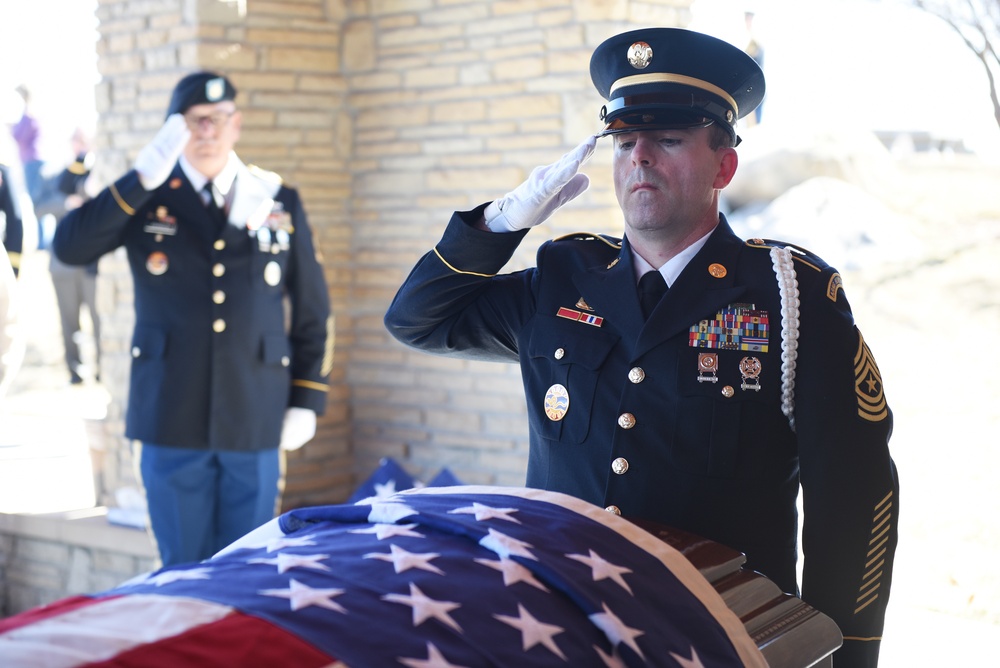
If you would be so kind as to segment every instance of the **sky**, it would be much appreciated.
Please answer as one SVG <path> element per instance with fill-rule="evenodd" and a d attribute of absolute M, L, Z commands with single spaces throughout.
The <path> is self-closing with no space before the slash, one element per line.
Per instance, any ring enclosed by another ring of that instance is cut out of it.
<path fill-rule="evenodd" d="M 980 62 L 942 20 L 895 0 L 694 0 L 694 28 L 742 46 L 746 40 L 744 13 L 748 7 L 754 11 L 754 27 L 765 47 L 764 69 L 767 85 L 763 119 L 793 130 L 808 126 L 848 126 L 871 130 L 924 130 L 944 138 L 964 140 L 966 146 L 986 155 L 1000 155 L 1000 129 L 994 119 L 986 75 Z"/>
<path fill-rule="evenodd" d="M 850 126 L 872 130 L 925 130 L 944 138 L 959 139 L 982 155 L 1000 156 L 1000 130 L 995 123 L 983 67 L 942 21 L 894 0 L 694 0 L 692 27 L 742 45 L 746 37 L 743 13 L 748 7 L 755 12 L 754 26 L 764 44 L 767 91 L 764 120 L 792 131 L 804 128 Z M 99 81 L 96 69 L 96 0 L 0 0 L 0 62 L 8 65 L 0 69 L 0 117 L 14 121 L 20 109 L 13 88 L 24 81 L 36 88 L 36 111 L 46 128 L 43 152 L 51 160 L 68 150 L 68 138 L 76 124 L 91 127 L 95 124 L 94 85 Z M 9 145 L 0 141 L 0 160 L 8 159 Z"/>

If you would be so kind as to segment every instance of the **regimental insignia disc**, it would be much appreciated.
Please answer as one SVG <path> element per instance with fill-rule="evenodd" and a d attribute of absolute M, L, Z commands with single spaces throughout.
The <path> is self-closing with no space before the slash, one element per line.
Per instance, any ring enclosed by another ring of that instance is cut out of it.
<path fill-rule="evenodd" d="M 163 252 L 157 251 L 152 253 L 147 257 L 146 266 L 147 270 L 150 274 L 158 276 L 163 274 L 168 270 L 169 262 L 167 255 Z"/>
<path fill-rule="evenodd" d="M 269 261 L 264 268 L 264 280 L 268 285 L 273 287 L 278 285 L 281 279 L 281 269 L 279 264 L 275 261 Z"/>
<path fill-rule="evenodd" d="M 559 421 L 563 419 L 568 411 L 569 405 L 569 397 L 567 389 L 562 384 L 553 384 L 546 392 L 544 403 L 544 409 L 547 417 L 552 421 Z"/>

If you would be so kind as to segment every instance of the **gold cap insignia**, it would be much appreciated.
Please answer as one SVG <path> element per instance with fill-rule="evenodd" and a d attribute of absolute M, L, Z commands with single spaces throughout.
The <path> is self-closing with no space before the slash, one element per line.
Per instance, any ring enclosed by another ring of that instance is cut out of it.
<path fill-rule="evenodd" d="M 209 102 L 217 102 L 223 98 L 225 91 L 225 80 L 220 77 L 208 80 L 205 84 L 205 93 L 206 97 Z"/>
<path fill-rule="evenodd" d="M 653 50 L 649 44 L 643 41 L 639 41 L 632 44 L 629 48 L 627 54 L 628 61 L 635 69 L 643 69 L 649 66 L 651 62 L 653 54 Z"/>

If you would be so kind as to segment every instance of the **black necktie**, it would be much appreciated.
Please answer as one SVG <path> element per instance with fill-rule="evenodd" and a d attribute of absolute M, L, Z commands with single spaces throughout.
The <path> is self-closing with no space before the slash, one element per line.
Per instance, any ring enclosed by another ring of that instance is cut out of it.
<path fill-rule="evenodd" d="M 213 183 L 209 180 L 202 189 L 207 195 L 206 207 L 217 226 L 217 232 L 221 230 L 226 221 L 226 215 L 224 211 L 218 204 L 215 198 Z"/>
<path fill-rule="evenodd" d="M 638 286 L 638 290 L 640 302 L 643 312 L 645 318 L 648 318 L 650 314 L 666 292 L 668 288 L 661 273 L 655 269 L 644 274 L 640 279 Z"/>

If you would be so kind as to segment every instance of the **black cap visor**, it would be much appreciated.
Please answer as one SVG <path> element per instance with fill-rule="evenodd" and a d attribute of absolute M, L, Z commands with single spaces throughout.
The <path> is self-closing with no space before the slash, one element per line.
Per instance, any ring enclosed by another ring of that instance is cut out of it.
<path fill-rule="evenodd" d="M 629 96 L 612 99 L 602 108 L 600 116 L 607 126 L 598 136 L 635 131 L 661 129 L 681 129 L 707 126 L 714 122 L 718 122 L 735 136 L 735 130 L 729 120 L 735 117 L 730 108 L 711 98 L 687 93 L 667 93 L 660 93 Z"/>

